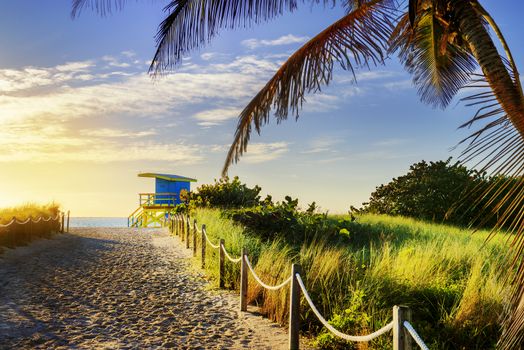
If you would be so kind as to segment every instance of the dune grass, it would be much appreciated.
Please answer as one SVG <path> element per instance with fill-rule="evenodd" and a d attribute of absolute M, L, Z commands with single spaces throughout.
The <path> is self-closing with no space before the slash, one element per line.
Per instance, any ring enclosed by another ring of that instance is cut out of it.
<path fill-rule="evenodd" d="M 218 244 L 220 238 L 224 239 L 226 249 L 230 255 L 236 258 L 241 254 L 242 247 L 245 247 L 251 255 L 258 256 L 262 245 L 259 239 L 244 235 L 244 229 L 240 226 L 235 224 L 230 220 L 221 217 L 219 209 L 203 209 L 195 212 L 192 218 L 197 220 L 197 223 L 200 229 L 202 224 L 206 224 L 206 231 L 213 244 Z M 206 267 L 212 279 L 218 279 L 219 272 L 218 249 L 212 249 L 208 244 L 206 252 Z M 240 269 L 239 264 L 234 264 L 226 263 L 226 288 L 239 289 L 239 284 L 238 277 Z M 197 249 L 200 249 L 200 238 L 197 241 L 199 245 Z"/>
<path fill-rule="evenodd" d="M 499 320 L 506 306 L 508 291 L 502 282 L 500 273 L 507 270 L 508 255 L 504 236 L 500 235 L 486 243 L 487 231 L 473 233 L 468 230 L 398 217 L 363 215 L 350 225 L 350 244 L 333 244 L 320 238 L 307 244 L 289 246 L 280 241 L 264 242 L 245 233 L 242 227 L 221 216 L 218 210 L 200 209 L 195 213 L 198 222 L 207 224 L 209 236 L 213 239 L 224 238 L 229 252 L 238 257 L 242 246 L 247 247 L 260 277 L 269 284 L 277 284 L 289 276 L 291 262 L 302 264 L 304 278 L 309 292 L 320 311 L 339 330 L 352 334 L 366 334 L 379 328 L 391 320 L 392 305 L 409 305 L 413 311 L 415 327 L 432 349 L 489 349 L 494 347 L 500 333 Z M 280 323 L 287 323 L 288 303 L 287 287 L 282 292 L 264 291 L 250 277 L 249 290 L 249 301 L 258 304 L 267 316 Z M 304 331 L 316 334 L 316 345 L 325 348 L 350 348 L 391 349 L 391 337 L 385 336 L 366 345 L 344 344 L 323 331 L 305 304 L 302 313 Z M 231 288 L 238 288 L 238 267 L 226 262 L 227 270 L 226 283 Z M 218 255 L 208 254 L 208 267 L 212 276 L 218 276 Z M 348 219 L 344 217 L 331 216 L 330 220 Z"/>
<path fill-rule="evenodd" d="M 24 245 L 37 238 L 44 237 L 50 237 L 54 232 L 58 232 L 60 227 L 60 219 L 52 220 L 59 214 L 60 210 L 59 205 L 55 203 L 41 205 L 32 203 L 29 203 L 19 206 L 4 208 L 0 209 L 0 225 L 9 225 L 0 227 L 0 246 L 12 248 L 20 245 Z M 37 222 L 30 221 L 26 223 L 22 223 L 30 217 Z M 18 219 L 11 224 L 13 218 Z"/>
<path fill-rule="evenodd" d="M 11 221 L 13 217 L 16 217 L 19 221 L 23 221 L 30 217 L 36 218 L 41 217 L 47 218 L 48 217 L 54 217 L 58 214 L 60 206 L 56 203 L 42 204 L 31 203 L 27 203 L 22 205 L 4 208 L 0 208 L 0 224 L 5 224 Z"/>

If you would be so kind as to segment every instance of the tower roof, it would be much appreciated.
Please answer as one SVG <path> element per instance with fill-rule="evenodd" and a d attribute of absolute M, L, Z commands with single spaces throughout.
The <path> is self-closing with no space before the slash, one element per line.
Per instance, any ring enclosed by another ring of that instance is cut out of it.
<path fill-rule="evenodd" d="M 197 182 L 197 180 L 195 179 L 182 176 L 173 174 L 150 173 L 139 173 L 138 176 L 141 177 L 157 178 L 169 181 L 178 182 Z"/>

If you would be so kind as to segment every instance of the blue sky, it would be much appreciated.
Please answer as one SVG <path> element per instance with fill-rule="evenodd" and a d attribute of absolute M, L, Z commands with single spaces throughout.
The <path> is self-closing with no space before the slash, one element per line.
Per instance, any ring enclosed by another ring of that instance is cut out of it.
<path fill-rule="evenodd" d="M 72 21 L 70 0 L 35 1 L 1 1 L 0 45 L 3 49 L 0 58 L 0 119 L 3 125 L 0 135 L 0 206 L 29 201 L 57 201 L 76 215 L 93 216 L 127 215 L 136 205 L 138 192 L 153 191 L 153 182 L 135 177 L 138 171 L 164 171 L 197 178 L 200 183 L 207 183 L 218 177 L 235 128 L 236 116 L 290 54 L 306 41 L 342 15 L 343 9 L 303 4 L 298 11 L 253 28 L 223 31 L 210 45 L 190 55 L 174 74 L 153 81 L 147 74 L 148 63 L 154 53 L 156 28 L 163 18 L 163 1 L 130 1 L 123 11 L 104 18 L 88 10 Z M 333 83 L 319 94 L 308 97 L 297 123 L 292 118 L 280 125 L 272 123 L 263 129 L 261 135 L 253 137 L 247 155 L 229 171 L 251 185 L 257 184 L 278 199 L 288 194 L 299 199 L 303 206 L 314 200 L 329 212 L 344 212 L 352 205 L 359 206 L 376 186 L 406 172 L 410 164 L 422 160 L 438 160 L 459 154 L 449 150 L 468 133 L 456 128 L 475 113 L 455 101 L 445 111 L 433 109 L 420 103 L 408 75 L 393 57 L 385 66 L 357 73 L 358 85 L 352 84 L 350 73 L 337 69 Z M 504 2 L 481 1 L 495 18 L 505 34 L 519 67 L 524 66 L 520 35 L 524 27 L 518 20 L 523 6 L 517 1 Z"/>

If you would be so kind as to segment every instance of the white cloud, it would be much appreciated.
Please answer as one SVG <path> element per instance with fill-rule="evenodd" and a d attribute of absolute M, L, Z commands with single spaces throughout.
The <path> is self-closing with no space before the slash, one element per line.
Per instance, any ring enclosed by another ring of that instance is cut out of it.
<path fill-rule="evenodd" d="M 246 153 L 242 158 L 242 162 L 254 164 L 255 163 L 260 163 L 270 161 L 279 158 L 283 155 L 288 152 L 289 148 L 288 147 L 289 144 L 285 142 L 275 142 L 273 143 L 254 143 L 249 145 Z"/>
<path fill-rule="evenodd" d="M 156 128 L 177 125 L 171 132 L 180 133 L 188 127 L 180 127 L 180 118 L 173 121 L 173 117 L 188 118 L 178 112 L 199 106 L 208 106 L 210 101 L 224 107 L 206 110 L 193 116 L 201 126 L 219 124 L 238 115 L 241 110 L 228 106 L 236 106 L 246 103 L 264 83 L 267 75 L 276 68 L 274 62 L 251 55 L 238 57 L 225 64 L 213 64 L 203 67 L 191 67 L 155 80 L 141 70 L 124 72 L 107 69 L 106 63 L 115 60 L 111 55 L 100 60 L 75 62 L 47 68 L 31 67 L 15 70 L 0 70 L 0 84 L 9 94 L 0 95 L 0 122 L 4 125 L 0 134 L 0 161 L 48 160 L 53 161 L 77 160 L 94 161 L 133 161 L 147 158 L 165 160 L 199 161 L 203 156 L 192 147 L 158 141 L 165 135 L 157 135 Z M 257 154 L 257 149 L 263 146 L 255 146 L 251 160 L 256 163 L 283 153 L 285 148 L 274 144 L 265 148 L 269 154 Z M 125 129 L 115 128 L 115 123 L 125 123 Z M 137 139 L 143 140 L 141 144 L 131 143 Z M 167 122 L 154 122 L 169 117 Z M 185 158 L 184 154 L 190 155 L 191 160 Z M 201 145 L 194 145 L 199 150 Z"/>
<path fill-rule="evenodd" d="M 69 62 L 62 65 L 59 65 L 54 68 L 57 70 L 63 72 L 74 72 L 87 71 L 95 65 L 93 61 L 89 60 L 85 61 L 71 62 Z"/>
<path fill-rule="evenodd" d="M 204 126 L 209 126 L 218 125 L 225 121 L 237 118 L 241 110 L 234 108 L 221 108 L 217 109 L 213 109 L 197 113 L 192 117 L 199 121 L 199 125 Z"/>
<path fill-rule="evenodd" d="M 334 110 L 338 108 L 338 102 L 341 100 L 338 96 L 330 94 L 324 93 L 318 93 L 306 96 L 304 108 L 309 112 L 326 112 Z"/>
<path fill-rule="evenodd" d="M 200 58 L 205 61 L 213 60 L 222 59 L 230 57 L 230 55 L 228 54 L 216 52 L 207 52 L 200 55 Z"/>
<path fill-rule="evenodd" d="M 248 39 L 241 42 L 241 44 L 251 49 L 255 49 L 260 47 L 269 46 L 277 46 L 293 44 L 298 43 L 304 43 L 310 38 L 306 36 L 296 36 L 292 34 L 288 34 L 280 37 L 276 39 L 272 40 Z"/>
<path fill-rule="evenodd" d="M 136 55 L 136 53 L 134 51 L 130 50 L 126 51 L 122 51 L 121 54 L 126 57 L 131 58 L 135 57 Z"/>
<path fill-rule="evenodd" d="M 405 90 L 414 88 L 413 82 L 409 79 L 404 80 L 392 82 L 391 82 L 384 84 L 385 88 L 392 91 Z"/>
<path fill-rule="evenodd" d="M 394 71 L 376 70 L 372 70 L 370 71 L 366 71 L 357 73 L 357 81 L 367 81 L 384 79 L 388 79 L 399 76 L 399 73 Z"/>
<path fill-rule="evenodd" d="M 102 60 L 108 63 L 109 67 L 126 68 L 132 67 L 131 66 L 131 64 L 127 62 L 122 62 L 116 57 L 109 55 L 107 55 L 102 57 Z M 125 57 L 126 58 L 130 58 L 130 56 L 123 54 Z"/>
<path fill-rule="evenodd" d="M 313 139 L 310 143 L 310 148 L 302 152 L 304 154 L 313 154 L 329 152 L 336 152 L 335 146 L 336 146 L 344 142 L 344 140 L 338 137 L 324 136 L 325 137 L 320 137 Z"/>
<path fill-rule="evenodd" d="M 158 134 L 155 130 L 139 131 L 135 132 L 116 129 L 106 128 L 102 128 L 100 129 L 84 129 L 80 130 L 80 134 L 86 136 L 106 138 L 133 138 L 151 136 Z"/>
<path fill-rule="evenodd" d="M 16 92 L 18 91 L 46 85 L 55 84 L 55 78 L 51 72 L 46 69 L 27 68 L 19 70 L 5 69 L 0 70 L 0 89 L 3 93 Z"/>
<path fill-rule="evenodd" d="M 216 54 L 214 53 L 205 53 L 200 55 L 201 59 L 205 60 L 207 60 L 205 61 L 210 60 L 214 58 Z"/>
<path fill-rule="evenodd" d="M 375 146 L 380 147 L 384 147 L 388 148 L 400 145 L 405 144 L 411 141 L 412 140 L 407 139 L 395 138 L 391 138 L 389 139 L 385 139 L 374 143 Z"/>
<path fill-rule="evenodd" d="M 173 144 L 161 143 L 136 143 L 124 146 L 114 143 L 106 144 L 94 143 L 87 141 L 82 145 L 76 145 L 77 147 L 67 143 L 63 144 L 50 144 L 47 142 L 43 145 L 39 147 L 33 144 L 25 147 L 2 147 L 3 151 L 0 155 L 0 162 L 18 162 L 22 161 L 45 162 L 63 162 L 72 161 L 101 163 L 110 162 L 148 161 L 152 160 L 161 161 L 178 162 L 184 164 L 195 164 L 202 161 L 203 157 L 200 153 L 200 147 L 196 145 Z"/>

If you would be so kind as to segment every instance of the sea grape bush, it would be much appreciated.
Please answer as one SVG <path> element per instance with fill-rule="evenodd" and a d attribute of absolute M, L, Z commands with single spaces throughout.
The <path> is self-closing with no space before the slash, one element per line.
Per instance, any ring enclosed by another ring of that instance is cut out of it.
<path fill-rule="evenodd" d="M 212 184 L 200 186 L 195 192 L 191 193 L 189 207 L 182 204 L 177 212 L 184 213 L 192 209 L 203 207 L 224 209 L 223 215 L 243 225 L 254 235 L 266 241 L 280 239 L 291 244 L 298 244 L 318 238 L 339 239 L 346 239 L 350 236 L 349 223 L 344 220 L 338 221 L 327 218 L 327 214 L 318 213 L 318 208 L 315 202 L 310 203 L 305 211 L 300 210 L 297 199 L 286 196 L 283 201 L 275 203 L 269 194 L 262 201 L 260 195 L 261 188 L 257 186 L 250 188 L 236 177 L 231 180 L 227 177 L 216 181 Z"/>
<path fill-rule="evenodd" d="M 238 177 L 235 176 L 232 181 L 227 177 L 221 178 L 219 181 L 215 180 L 213 184 L 205 184 L 197 188 L 196 192 L 191 194 L 191 205 L 198 207 L 236 208 L 256 206 L 260 203 L 260 193 L 261 189 L 258 185 L 251 188 L 241 182 Z"/>
<path fill-rule="evenodd" d="M 326 214 L 317 212 L 316 205 L 314 202 L 309 205 L 307 211 L 301 211 L 298 207 L 298 199 L 293 199 L 287 195 L 284 200 L 285 201 L 273 203 L 269 196 L 259 205 L 252 207 L 225 211 L 224 215 L 249 229 L 251 233 L 264 240 L 269 241 L 277 239 L 281 239 L 293 245 L 311 241 L 315 239 L 326 239 L 335 241 L 349 237 L 349 226 L 345 220 L 336 221 L 329 219 Z"/>
<path fill-rule="evenodd" d="M 453 224 L 464 225 L 475 223 L 480 207 L 483 206 L 482 199 L 485 190 L 492 184 L 494 180 L 475 170 L 468 169 L 458 162 L 452 163 L 452 159 L 450 158 L 445 161 L 429 162 L 423 161 L 411 165 L 407 174 L 394 178 L 391 182 L 379 186 L 371 194 L 369 202 L 363 204 L 363 211 L 371 213 L 406 216 L 429 221 L 441 222 L 446 221 Z"/>

